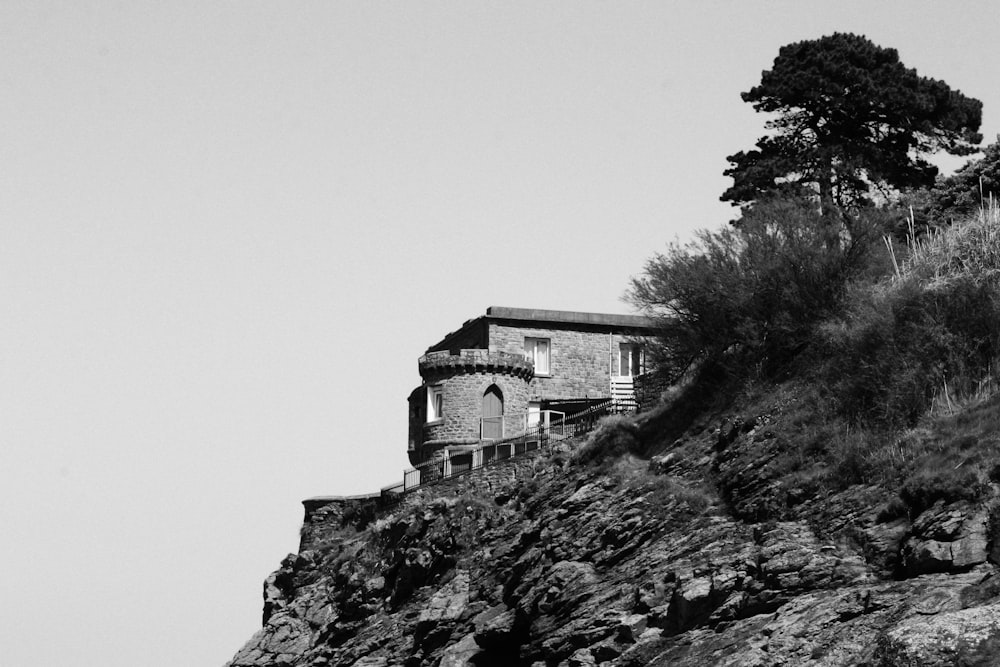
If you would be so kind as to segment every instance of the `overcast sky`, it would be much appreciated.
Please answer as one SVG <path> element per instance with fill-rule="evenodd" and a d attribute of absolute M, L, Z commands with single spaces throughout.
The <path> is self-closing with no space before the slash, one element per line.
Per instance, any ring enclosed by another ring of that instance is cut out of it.
<path fill-rule="evenodd" d="M 851 30 L 899 50 L 903 63 L 983 101 L 987 142 L 1000 131 L 996 30 L 992 3 L 890 2 L 432 2 L 0 2 L 0 566 L 0 662 L 15 666 L 83 665 L 165 667 L 223 664 L 261 624 L 261 582 L 297 544 L 303 497 L 370 492 L 399 479 L 406 464 L 406 396 L 419 382 L 416 360 L 428 345 L 492 305 L 628 313 L 620 295 L 651 254 L 697 227 L 718 227 L 732 215 L 719 201 L 727 155 L 752 146 L 764 121 L 740 100 L 785 43 Z"/>

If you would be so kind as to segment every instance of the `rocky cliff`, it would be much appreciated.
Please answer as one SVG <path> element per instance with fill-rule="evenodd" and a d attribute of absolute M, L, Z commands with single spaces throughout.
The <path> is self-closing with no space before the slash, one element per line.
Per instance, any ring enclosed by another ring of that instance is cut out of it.
<path fill-rule="evenodd" d="M 656 415 L 610 424 L 593 434 L 416 491 L 390 506 L 375 500 L 316 499 L 308 502 L 302 544 L 264 584 L 264 627 L 233 657 L 231 667 L 351 665 L 355 667 L 501 665 L 565 666 L 712 665 L 1000 665 L 1000 581 L 995 566 L 997 488 L 991 487 L 974 500 L 937 501 L 920 511 L 891 511 L 894 494 L 882 487 L 857 485 L 835 492 L 798 487 L 768 473 L 777 448 L 768 413 L 739 418 L 716 414 L 674 439 Z M 580 455 L 625 440 L 623 455 L 592 458 Z"/>

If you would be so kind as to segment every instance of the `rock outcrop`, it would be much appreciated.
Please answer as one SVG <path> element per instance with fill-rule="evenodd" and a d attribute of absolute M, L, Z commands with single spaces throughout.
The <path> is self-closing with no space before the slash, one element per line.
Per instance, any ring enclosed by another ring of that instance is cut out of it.
<path fill-rule="evenodd" d="M 683 458 L 670 450 L 647 462 L 628 456 L 600 466 L 570 465 L 574 442 L 412 492 L 396 504 L 347 513 L 314 501 L 309 510 L 337 519 L 320 524 L 313 516 L 300 553 L 288 556 L 265 584 L 264 626 L 231 661 L 231 667 L 261 667 L 275 665 L 381 667 L 520 665 L 537 667 L 673 665 L 915 665 L 996 664 L 1000 640 L 1000 580 L 991 561 L 995 489 L 981 502 L 938 503 L 914 517 L 880 518 L 870 489 L 856 488 L 821 498 L 776 485 L 768 476 L 769 438 L 765 419 L 727 422 L 712 435 L 685 441 Z"/>

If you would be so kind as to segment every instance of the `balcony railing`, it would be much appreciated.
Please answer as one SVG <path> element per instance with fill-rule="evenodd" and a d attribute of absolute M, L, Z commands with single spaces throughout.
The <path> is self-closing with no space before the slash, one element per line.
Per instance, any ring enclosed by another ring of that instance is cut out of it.
<path fill-rule="evenodd" d="M 566 416 L 564 412 L 549 410 L 542 411 L 480 418 L 480 440 L 485 441 L 502 441 L 506 438 L 529 433 L 540 428 L 559 435 L 564 435 Z"/>
<path fill-rule="evenodd" d="M 535 414 L 511 416 L 509 421 L 524 420 L 525 429 L 515 436 L 493 440 L 484 440 L 478 445 L 450 449 L 446 458 L 426 462 L 404 471 L 402 482 L 381 488 L 383 498 L 400 500 L 406 492 L 427 484 L 455 477 L 480 468 L 514 458 L 521 454 L 543 448 L 564 438 L 589 433 L 604 416 L 635 411 L 635 401 L 611 398 L 594 405 L 585 410 L 569 416 L 557 411 L 540 411 L 537 423 L 528 421 L 535 419 Z"/>
<path fill-rule="evenodd" d="M 481 419 L 481 430 L 486 430 L 494 425 L 500 427 L 501 437 L 494 439 L 484 439 L 479 445 L 449 448 L 445 458 L 426 462 L 405 471 L 402 485 L 394 485 L 383 489 L 383 493 L 407 491 L 427 483 L 451 477 L 487 466 L 545 446 L 552 440 L 559 440 L 569 435 L 568 421 L 565 412 L 547 410 L 533 413 Z M 504 438 L 502 434 L 512 432 L 517 434 Z"/>
<path fill-rule="evenodd" d="M 509 423 L 521 419 L 525 425 L 522 432 L 512 437 L 484 441 L 475 446 L 451 449 L 445 458 L 425 462 L 403 472 L 403 481 L 382 489 L 383 496 L 401 497 L 403 493 L 427 484 L 458 476 L 464 473 L 513 458 L 521 454 L 543 448 L 567 437 L 584 434 L 592 430 L 598 421 L 607 415 L 630 411 L 630 405 L 612 399 L 608 399 L 570 417 L 559 411 L 543 411 L 526 415 L 510 416 Z"/>

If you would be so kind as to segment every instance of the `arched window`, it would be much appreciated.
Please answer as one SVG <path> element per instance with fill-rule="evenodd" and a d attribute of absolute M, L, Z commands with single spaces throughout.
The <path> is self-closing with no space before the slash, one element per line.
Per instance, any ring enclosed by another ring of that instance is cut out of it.
<path fill-rule="evenodd" d="M 504 404 L 503 393 L 494 383 L 484 392 L 482 406 L 482 419 L 481 438 L 485 440 L 496 440 L 503 438 L 503 424 Z"/>

